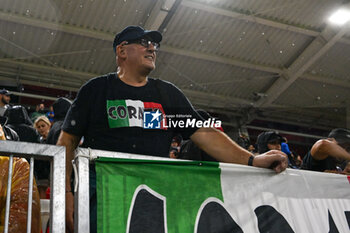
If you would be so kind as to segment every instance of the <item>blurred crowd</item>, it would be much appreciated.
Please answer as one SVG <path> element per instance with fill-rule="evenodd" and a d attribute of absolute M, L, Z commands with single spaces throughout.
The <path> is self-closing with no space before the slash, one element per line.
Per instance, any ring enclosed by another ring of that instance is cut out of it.
<path fill-rule="evenodd" d="M 278 150 L 284 152 L 288 159 L 288 168 L 297 169 L 343 174 L 350 175 L 350 130 L 342 128 L 332 129 L 327 138 L 321 139 L 315 142 L 310 149 L 305 155 L 301 155 L 291 148 L 286 137 L 281 136 L 277 131 L 268 131 L 260 133 L 257 138 L 256 143 L 251 142 L 247 134 L 240 134 L 236 141 L 236 143 L 256 156 L 271 150 Z M 183 140 L 180 134 L 172 139 L 169 155 L 170 158 L 179 159 L 184 159 L 204 161 L 216 161 L 204 151 L 199 148 L 190 140 Z M 212 116 L 203 110 L 197 110 L 203 118 L 205 120 Z"/>
<path fill-rule="evenodd" d="M 27 110 L 24 106 L 18 105 L 10 105 L 11 94 L 7 89 L 2 89 L 0 92 L 0 123 L 4 132 L 5 139 L 10 140 L 26 142 L 56 145 L 61 129 L 62 124 L 66 114 L 71 104 L 71 101 L 63 97 L 59 98 L 50 106 L 47 109 L 43 103 L 37 104 L 35 111 L 29 115 Z M 42 199 L 49 198 L 49 190 L 50 162 L 39 160 L 35 160 L 34 173 L 41 200 Z"/>

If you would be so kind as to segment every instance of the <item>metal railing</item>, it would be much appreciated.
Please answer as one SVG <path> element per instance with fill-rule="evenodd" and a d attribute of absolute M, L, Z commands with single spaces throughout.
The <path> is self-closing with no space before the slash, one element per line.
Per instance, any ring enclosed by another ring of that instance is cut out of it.
<path fill-rule="evenodd" d="M 10 205 L 11 186 L 13 159 L 15 157 L 27 158 L 30 162 L 29 185 L 28 200 L 27 223 L 27 232 L 31 232 L 32 206 L 33 184 L 34 174 L 33 176 L 34 168 L 34 159 L 50 161 L 51 167 L 50 181 L 51 185 L 50 210 L 50 232 L 55 233 L 65 233 L 65 173 L 66 175 L 65 166 L 65 148 L 61 146 L 48 145 L 42 144 L 8 141 L 0 141 L 0 156 L 9 156 L 9 169 L 7 189 L 4 232 L 7 233 L 8 229 Z"/>

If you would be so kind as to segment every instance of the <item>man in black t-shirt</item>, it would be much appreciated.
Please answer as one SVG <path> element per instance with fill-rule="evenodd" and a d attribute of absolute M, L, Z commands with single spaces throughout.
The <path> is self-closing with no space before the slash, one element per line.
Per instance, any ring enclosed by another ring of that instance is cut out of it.
<path fill-rule="evenodd" d="M 319 140 L 314 144 L 308 154 L 304 157 L 303 162 L 302 169 L 317 171 L 337 171 L 337 166 L 345 161 L 350 161 L 350 130 L 346 129 L 338 128 L 332 130 L 328 136 L 328 138 Z"/>
<path fill-rule="evenodd" d="M 282 172 L 287 166 L 287 160 L 284 154 L 278 151 L 272 151 L 254 157 L 247 151 L 236 144 L 225 134 L 213 128 L 199 128 L 193 124 L 189 127 L 174 127 L 174 123 L 190 118 L 191 122 L 202 120 L 182 92 L 171 83 L 147 77 L 151 71 L 155 69 L 156 53 L 159 48 L 159 44 L 162 39 L 161 33 L 157 31 L 149 31 L 137 26 L 129 26 L 115 36 L 113 46 L 116 56 L 116 61 L 118 68 L 117 73 L 112 73 L 90 80 L 80 90 L 67 115 L 57 144 L 66 146 L 66 174 L 67 179 L 66 186 L 66 208 L 67 228 L 68 232 L 73 232 L 73 196 L 71 192 L 70 181 L 72 168 L 71 161 L 74 157 L 74 151 L 83 135 L 84 137 L 83 146 L 90 148 L 166 157 L 168 156 L 170 143 L 173 136 L 179 133 L 185 138 L 189 138 L 203 150 L 217 160 L 223 162 L 235 163 L 268 168 L 274 164 L 275 172 Z"/>

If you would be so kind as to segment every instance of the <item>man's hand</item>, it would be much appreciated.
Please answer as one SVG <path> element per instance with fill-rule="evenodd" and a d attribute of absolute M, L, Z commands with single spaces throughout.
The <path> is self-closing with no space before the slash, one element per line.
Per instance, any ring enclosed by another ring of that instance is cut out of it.
<path fill-rule="evenodd" d="M 251 155 L 251 153 L 239 146 L 226 135 L 218 130 L 210 128 L 201 128 L 196 131 L 190 138 L 203 150 L 217 160 L 221 162 L 232 163 L 247 165 L 248 163 L 248 159 Z M 253 162 L 253 166 L 258 167 L 265 168 L 269 168 L 274 170 L 278 173 L 282 172 L 287 168 L 288 164 L 287 154 L 277 150 L 272 150 L 263 154 L 255 156 Z"/>
<path fill-rule="evenodd" d="M 288 160 L 286 154 L 280 151 L 276 150 L 271 150 L 267 152 L 266 153 L 255 156 L 253 162 L 253 166 L 258 167 L 265 168 L 269 168 L 273 169 L 276 173 L 279 173 L 283 171 L 287 168 L 288 164 Z"/>
<path fill-rule="evenodd" d="M 72 192 L 66 192 L 66 233 L 74 233 L 74 217 L 73 219 L 74 211 L 74 197 Z"/>

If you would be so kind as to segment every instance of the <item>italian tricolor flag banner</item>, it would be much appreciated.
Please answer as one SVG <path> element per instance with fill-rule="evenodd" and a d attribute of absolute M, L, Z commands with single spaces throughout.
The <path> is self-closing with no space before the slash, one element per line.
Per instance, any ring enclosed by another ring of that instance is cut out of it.
<path fill-rule="evenodd" d="M 119 159 L 99 158 L 96 162 L 97 188 L 97 212 L 98 232 L 155 233 L 244 233 L 252 233 L 256 232 L 265 233 L 313 232 L 317 233 L 340 232 L 349 232 L 350 226 L 350 186 L 348 176 L 341 175 L 288 169 L 279 175 L 270 170 L 239 165 L 209 162 L 140 160 L 134 159 Z"/>

